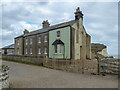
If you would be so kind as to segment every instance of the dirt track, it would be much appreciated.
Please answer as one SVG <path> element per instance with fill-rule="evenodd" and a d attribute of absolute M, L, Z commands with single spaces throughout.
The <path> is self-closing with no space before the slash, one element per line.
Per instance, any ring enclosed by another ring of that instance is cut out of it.
<path fill-rule="evenodd" d="M 29 65 L 16 63 L 15 62 L 11 62 L 3 61 L 3 64 L 10 66 L 10 82 L 12 83 L 12 87 L 17 88 L 117 88 L 118 86 L 118 80 L 117 76 L 113 76 L 107 75 L 108 76 L 96 75 L 90 75 L 80 74 L 72 73 L 56 70 L 46 68 L 42 67 Z"/>

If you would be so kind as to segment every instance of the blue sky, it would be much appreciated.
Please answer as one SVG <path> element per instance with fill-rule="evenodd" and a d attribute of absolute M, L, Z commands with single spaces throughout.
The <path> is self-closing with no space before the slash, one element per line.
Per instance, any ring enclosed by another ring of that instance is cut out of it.
<path fill-rule="evenodd" d="M 41 27 L 43 20 L 47 20 L 51 23 L 49 24 L 52 25 L 68 21 L 74 19 L 74 13 L 76 8 L 79 6 L 84 15 L 83 23 L 87 32 L 91 35 L 92 39 L 92 43 L 101 43 L 107 45 L 108 54 L 111 55 L 116 55 L 118 52 L 118 3 L 116 2 L 4 2 L 2 5 L 2 34 L 0 34 L 2 37 L 2 43 L 0 46 L 1 47 L 14 43 L 14 37 L 16 37 L 22 34 L 23 34 L 24 29 L 28 29 L 29 31 L 33 31 L 37 29 L 41 28 Z"/>

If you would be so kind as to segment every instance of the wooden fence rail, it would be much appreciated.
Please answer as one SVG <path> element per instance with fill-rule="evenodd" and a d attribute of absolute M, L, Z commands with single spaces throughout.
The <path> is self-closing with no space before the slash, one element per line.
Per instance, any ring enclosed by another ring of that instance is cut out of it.
<path fill-rule="evenodd" d="M 119 63 L 119 59 L 113 58 L 106 58 L 102 59 L 99 59 L 99 67 L 100 73 L 113 74 L 118 74 L 119 69 L 118 71 Z"/>

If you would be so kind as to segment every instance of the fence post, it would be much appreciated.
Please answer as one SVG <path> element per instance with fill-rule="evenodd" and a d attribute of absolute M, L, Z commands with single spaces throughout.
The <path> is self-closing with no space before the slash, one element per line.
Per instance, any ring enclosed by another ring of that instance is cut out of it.
<path fill-rule="evenodd" d="M 66 57 L 66 72 L 67 70 L 67 55 Z"/>
<path fill-rule="evenodd" d="M 80 60 L 78 60 L 78 73 L 80 70 Z"/>
<path fill-rule="evenodd" d="M 84 74 L 84 59 L 81 61 L 83 62 L 82 65 L 82 74 Z"/>
<path fill-rule="evenodd" d="M 55 55 L 53 58 L 53 68 L 55 69 L 56 68 L 55 65 L 56 64 Z"/>
<path fill-rule="evenodd" d="M 100 73 L 100 59 L 99 58 L 97 59 L 98 63 L 98 76 Z"/>

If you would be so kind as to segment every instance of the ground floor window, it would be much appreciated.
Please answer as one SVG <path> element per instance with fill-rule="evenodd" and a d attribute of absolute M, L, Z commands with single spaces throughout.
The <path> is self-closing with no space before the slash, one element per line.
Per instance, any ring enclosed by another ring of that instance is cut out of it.
<path fill-rule="evenodd" d="M 47 47 L 44 47 L 44 54 L 47 54 Z"/>
<path fill-rule="evenodd" d="M 30 54 L 32 54 L 32 48 L 30 48 Z"/>
<path fill-rule="evenodd" d="M 54 52 L 57 53 L 64 53 L 64 45 L 60 44 L 56 45 L 54 45 Z"/>
<path fill-rule="evenodd" d="M 64 46 L 62 45 L 60 45 L 60 53 L 64 53 Z"/>
<path fill-rule="evenodd" d="M 19 56 L 19 49 L 17 49 L 17 52 Z"/>
<path fill-rule="evenodd" d="M 54 46 L 55 50 L 54 48 L 56 54 L 57 52 L 57 45 Z"/>
<path fill-rule="evenodd" d="M 38 54 L 41 54 L 41 48 L 38 49 Z"/>
<path fill-rule="evenodd" d="M 25 50 L 26 54 L 28 54 L 27 47 Z"/>

